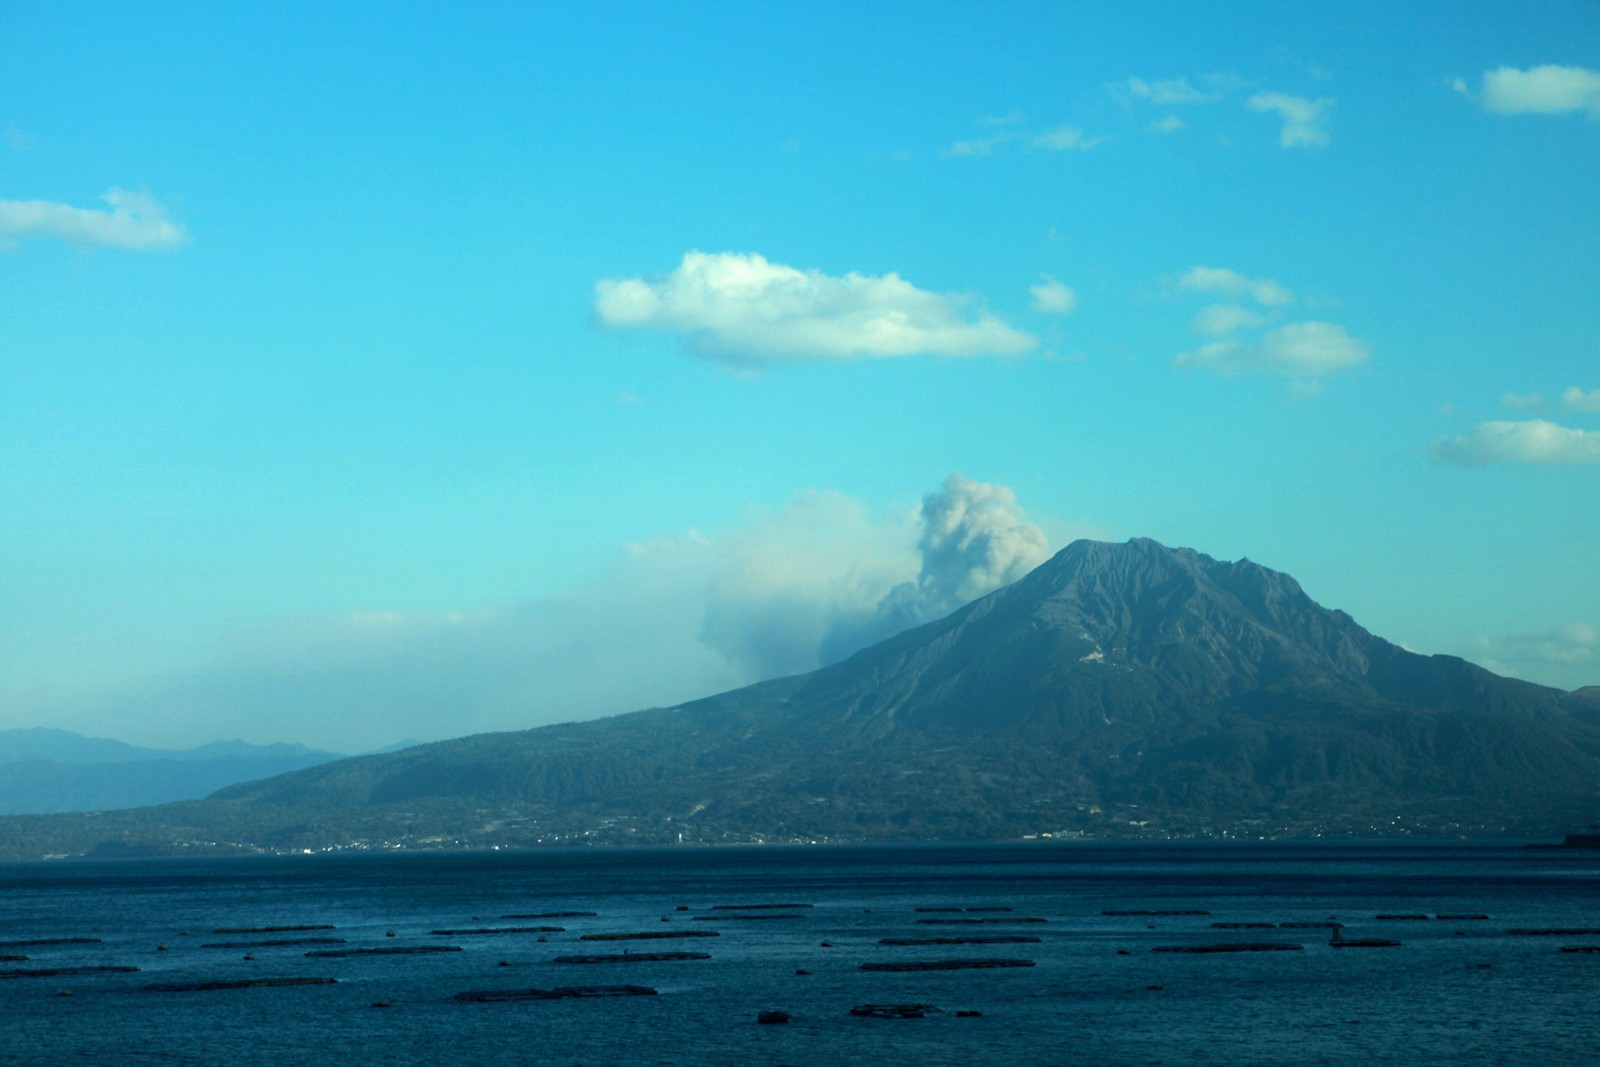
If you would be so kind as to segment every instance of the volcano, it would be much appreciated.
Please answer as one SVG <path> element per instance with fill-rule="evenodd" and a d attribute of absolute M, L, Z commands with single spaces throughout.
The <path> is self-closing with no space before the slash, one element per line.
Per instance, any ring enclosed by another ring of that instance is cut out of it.
<path fill-rule="evenodd" d="M 222 790 L 208 800 L 97 816 L 59 816 L 51 834 L 38 822 L 27 836 L 67 849 L 137 840 L 168 849 L 187 840 L 269 848 L 377 844 L 982 839 L 1047 836 L 1313 836 L 1551 834 L 1600 818 L 1600 690 L 1563 691 L 1502 677 L 1455 657 L 1417 655 L 1370 633 L 1344 613 L 1317 605 L 1292 577 L 1246 560 L 1228 562 L 1138 538 L 1124 544 L 1076 541 L 1014 584 L 827 667 L 679 705 L 593 721 L 471 737 L 338 762 Z"/>

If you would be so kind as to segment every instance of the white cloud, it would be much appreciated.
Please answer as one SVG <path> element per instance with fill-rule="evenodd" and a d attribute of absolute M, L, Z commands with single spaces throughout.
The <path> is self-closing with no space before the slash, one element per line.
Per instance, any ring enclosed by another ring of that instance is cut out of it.
<path fill-rule="evenodd" d="M 1561 398 L 1561 406 L 1568 410 L 1584 412 L 1600 412 L 1600 389 L 1585 391 L 1576 386 L 1572 386 L 1563 391 Z"/>
<path fill-rule="evenodd" d="M 1032 144 L 1036 147 L 1052 151 L 1087 150 L 1105 142 L 1108 138 L 1104 137 L 1090 138 L 1079 128 L 1064 125 L 1044 132 L 1032 138 Z"/>
<path fill-rule="evenodd" d="M 1579 67 L 1543 65 L 1523 70 L 1503 66 L 1483 74 L 1482 101 L 1485 110 L 1503 114 L 1558 114 L 1572 112 L 1587 112 L 1591 118 L 1600 118 L 1600 71 Z"/>
<path fill-rule="evenodd" d="M 1161 106 L 1210 103 L 1221 98 L 1221 92 L 1208 92 L 1195 88 L 1186 77 L 1152 82 L 1136 77 L 1132 77 L 1123 82 L 1111 84 L 1113 91 L 1128 94 Z"/>
<path fill-rule="evenodd" d="M 1226 304 L 1214 304 L 1203 308 L 1197 315 L 1191 326 L 1197 332 L 1210 336 L 1216 336 L 1233 332 L 1237 330 L 1255 328 L 1265 324 L 1266 319 L 1259 314 L 1241 306 Z"/>
<path fill-rule="evenodd" d="M 1545 406 L 1545 398 L 1539 393 L 1520 394 L 1509 392 L 1501 394 L 1500 401 L 1503 406 L 1515 410 L 1527 412 L 1542 410 Z"/>
<path fill-rule="evenodd" d="M 1600 433 L 1568 428 L 1545 420 L 1495 421 L 1479 423 L 1466 433 L 1455 437 L 1436 440 L 1429 450 L 1436 461 L 1458 465 L 1477 466 L 1504 462 L 1525 465 L 1557 465 L 1600 464 Z"/>
<path fill-rule="evenodd" d="M 928 354 L 961 357 L 1009 355 L 1033 350 L 1038 340 L 985 311 L 970 312 L 971 296 L 922 291 L 893 272 L 879 277 L 852 273 L 839 277 L 769 262 L 758 254 L 691 252 L 669 276 L 648 279 L 639 277 L 601 280 L 595 286 L 595 310 L 600 323 L 614 328 L 653 328 L 687 333 L 691 352 L 707 358 L 749 366 L 780 362 L 877 358 Z"/>
<path fill-rule="evenodd" d="M 1180 354 L 1175 361 L 1175 365 L 1197 367 L 1225 374 L 1268 372 L 1295 378 L 1315 378 L 1349 369 L 1366 360 L 1370 350 L 1368 345 L 1349 336 L 1341 326 L 1325 322 L 1309 321 L 1286 325 L 1270 331 L 1256 341 L 1227 340 L 1210 343 L 1194 351 Z"/>
<path fill-rule="evenodd" d="M 111 206 L 111 210 L 86 209 L 49 201 L 0 200 L 0 237 L 54 237 L 85 246 L 101 246 L 137 250 L 171 248 L 190 239 L 184 226 L 171 221 L 162 205 L 147 194 L 113 188 L 102 198 Z"/>
<path fill-rule="evenodd" d="M 1073 289 L 1048 275 L 1043 275 L 1045 281 L 1030 287 L 1033 308 L 1039 312 L 1047 314 L 1069 314 L 1076 308 L 1077 296 Z"/>
<path fill-rule="evenodd" d="M 1293 303 L 1294 296 L 1288 289 L 1271 279 L 1247 277 L 1230 269 L 1204 266 L 1195 266 L 1178 278 L 1177 286 L 1182 291 L 1215 292 L 1230 295 L 1245 295 L 1266 306 L 1278 306 Z"/>
<path fill-rule="evenodd" d="M 1262 113 L 1275 112 L 1284 122 L 1280 137 L 1280 146 L 1287 148 L 1321 148 L 1327 146 L 1329 138 L 1325 125 L 1328 113 L 1336 103 L 1332 99 L 1322 98 L 1315 101 L 1282 93 L 1261 93 L 1249 97 L 1248 105 L 1252 110 Z"/>
<path fill-rule="evenodd" d="M 1186 129 L 1188 124 L 1175 115 L 1170 115 L 1151 123 L 1149 128 L 1153 131 L 1163 133 L 1172 133 Z"/>

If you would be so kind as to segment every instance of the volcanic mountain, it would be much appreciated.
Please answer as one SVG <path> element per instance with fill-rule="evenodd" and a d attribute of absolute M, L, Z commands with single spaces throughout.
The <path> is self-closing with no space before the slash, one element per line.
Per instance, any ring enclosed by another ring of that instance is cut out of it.
<path fill-rule="evenodd" d="M 1140 539 L 1121 544 L 1076 541 L 1019 582 L 813 673 L 777 679 L 693 702 L 595 721 L 476 736 L 339 762 L 222 790 L 204 801 L 91 817 L 55 816 L 56 826 L 0 821 L 0 841 L 15 834 L 70 852 L 104 841 L 297 847 L 389 843 L 523 844 L 561 840 L 632 842 L 755 840 L 994 838 L 1034 835 L 1449 834 L 1562 832 L 1600 817 L 1600 690 L 1568 692 L 1501 677 L 1454 657 L 1416 655 L 1369 633 L 1345 614 L 1316 605 L 1292 578 L 1245 560 L 1230 562 Z"/>

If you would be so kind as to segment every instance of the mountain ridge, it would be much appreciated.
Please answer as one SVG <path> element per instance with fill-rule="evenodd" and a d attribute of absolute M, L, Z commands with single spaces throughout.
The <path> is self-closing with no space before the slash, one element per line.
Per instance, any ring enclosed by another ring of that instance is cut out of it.
<path fill-rule="evenodd" d="M 186 749 L 156 749 L 52 728 L 0 729 L 0 814 L 37 814 L 139 807 L 179 800 L 201 798 L 227 785 L 276 775 L 343 758 L 338 754 L 289 743 L 258 745 L 239 740 L 217 741 Z"/>

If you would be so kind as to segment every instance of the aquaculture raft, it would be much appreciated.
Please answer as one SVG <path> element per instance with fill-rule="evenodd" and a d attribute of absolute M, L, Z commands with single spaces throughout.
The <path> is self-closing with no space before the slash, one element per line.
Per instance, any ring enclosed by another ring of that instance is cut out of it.
<path fill-rule="evenodd" d="M 460 1001 L 484 1003 L 518 1001 L 616 997 L 627 996 L 656 995 L 657 991 L 653 988 L 635 985 L 612 985 L 606 986 L 560 987 L 549 989 L 524 989 L 467 991 L 455 994 L 453 999 Z"/>

